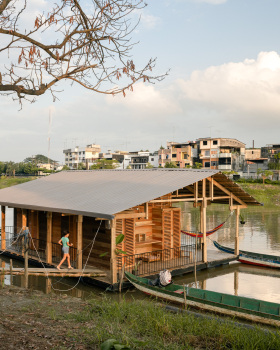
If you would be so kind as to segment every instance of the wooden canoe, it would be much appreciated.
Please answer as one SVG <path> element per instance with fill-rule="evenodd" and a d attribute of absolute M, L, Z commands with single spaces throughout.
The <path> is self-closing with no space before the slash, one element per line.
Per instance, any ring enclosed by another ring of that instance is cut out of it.
<path fill-rule="evenodd" d="M 189 306 L 230 316 L 242 318 L 252 321 L 276 326 L 280 326 L 280 304 L 244 297 L 231 295 L 223 293 L 216 292 L 193 288 L 181 285 L 171 284 L 165 287 L 154 286 L 149 278 L 138 277 L 125 271 L 126 278 L 138 289 L 143 292 L 156 297 L 177 303 L 189 305 Z"/>
<path fill-rule="evenodd" d="M 239 256 L 238 261 L 242 262 L 242 263 L 260 266 L 280 269 L 280 256 L 278 256 L 263 254 L 251 252 L 240 250 L 239 252 Z M 222 251 L 232 254 L 234 254 L 234 249 L 220 245 L 217 241 L 213 241 L 215 247 Z"/>

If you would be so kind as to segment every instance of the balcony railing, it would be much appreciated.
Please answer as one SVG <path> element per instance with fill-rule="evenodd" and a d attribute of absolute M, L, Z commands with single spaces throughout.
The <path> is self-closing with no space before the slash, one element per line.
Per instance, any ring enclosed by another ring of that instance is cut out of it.
<path fill-rule="evenodd" d="M 194 264 L 195 260 L 195 243 L 190 245 L 186 245 L 174 248 L 153 251 L 139 254 L 131 255 L 122 255 L 121 257 L 117 257 L 116 260 L 118 272 L 118 279 L 122 268 L 125 264 L 125 270 L 139 276 L 143 275 L 147 276 L 152 275 L 160 271 L 165 269 L 169 269 L 180 268 L 190 264 Z M 197 249 L 196 262 L 202 262 L 202 254 L 201 249 Z"/>

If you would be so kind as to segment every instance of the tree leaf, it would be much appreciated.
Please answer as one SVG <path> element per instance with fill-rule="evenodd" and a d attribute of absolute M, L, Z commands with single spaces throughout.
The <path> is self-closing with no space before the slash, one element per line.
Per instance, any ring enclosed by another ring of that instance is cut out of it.
<path fill-rule="evenodd" d="M 107 255 L 109 253 L 107 252 L 100 254 L 99 257 L 103 257 Z"/>
<path fill-rule="evenodd" d="M 118 342 L 114 339 L 109 339 L 107 340 L 101 344 L 101 345 L 100 349 L 103 350 L 110 350 L 114 348 L 114 344 L 115 344 Z"/>
<path fill-rule="evenodd" d="M 116 248 L 115 252 L 117 253 L 115 254 L 127 254 L 127 252 L 121 250 Z"/>
<path fill-rule="evenodd" d="M 125 236 L 123 234 L 119 234 L 116 238 L 116 245 L 120 244 L 124 239 Z"/>

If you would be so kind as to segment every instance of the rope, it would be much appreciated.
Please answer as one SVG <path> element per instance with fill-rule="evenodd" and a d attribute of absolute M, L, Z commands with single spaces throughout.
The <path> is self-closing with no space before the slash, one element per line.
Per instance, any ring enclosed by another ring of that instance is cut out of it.
<path fill-rule="evenodd" d="M 83 268 L 82 273 L 83 274 L 85 270 L 87 264 L 94 245 L 95 241 L 96 238 L 102 223 L 102 221 L 101 219 L 99 226 L 93 239 L 79 254 L 78 253 L 75 261 L 76 261 L 80 253 L 81 255 L 83 251 L 88 248 L 88 247 L 91 243 L 91 248 L 89 253 L 85 264 Z M 62 290 L 54 288 L 54 285 L 60 282 L 64 277 L 64 276 L 59 280 L 54 283 L 51 283 L 51 286 L 53 290 L 62 292 L 66 292 L 71 290 L 75 288 L 79 283 L 82 277 L 82 276 L 83 275 L 79 276 L 78 282 L 72 287 L 66 290 Z M 45 266 L 41 259 L 39 254 L 34 243 L 31 235 L 30 235 L 32 243 L 38 256 L 39 260 L 43 267 L 45 271 L 45 274 L 48 280 L 50 278 Z"/>

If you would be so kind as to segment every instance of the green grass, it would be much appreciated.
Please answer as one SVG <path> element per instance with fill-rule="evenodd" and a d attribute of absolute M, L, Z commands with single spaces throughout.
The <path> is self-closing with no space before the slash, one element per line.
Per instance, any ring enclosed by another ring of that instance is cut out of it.
<path fill-rule="evenodd" d="M 30 181 L 35 179 L 35 177 L 19 178 L 15 178 L 11 177 L 1 176 L 0 181 L 0 189 L 7 188 L 5 187 L 10 187 L 16 185 Z"/>
<path fill-rule="evenodd" d="M 80 329 L 76 336 L 89 346 L 93 346 L 101 343 L 108 339 L 115 339 L 121 344 L 126 345 L 131 349 L 144 349 L 155 350 L 170 349 L 175 350 L 198 349 L 250 349 L 254 350 L 261 349 L 280 349 L 280 335 L 269 331 L 264 331 L 261 327 L 245 328 L 243 324 L 239 326 L 231 321 L 221 320 L 217 318 L 210 319 L 200 318 L 184 313 L 172 313 L 157 304 L 155 300 L 151 301 L 144 300 L 140 301 L 126 302 L 125 300 L 118 302 L 113 301 L 105 297 L 101 300 L 97 297 L 89 301 L 87 306 L 82 311 L 76 312 L 72 312 L 66 316 L 61 316 L 80 325 Z"/>
<path fill-rule="evenodd" d="M 266 184 L 255 184 L 243 183 L 239 183 L 237 184 L 241 187 L 258 201 L 262 203 L 267 207 L 279 207 L 280 203 L 280 185 Z"/>

